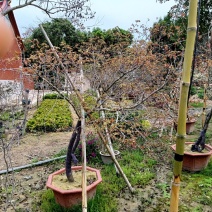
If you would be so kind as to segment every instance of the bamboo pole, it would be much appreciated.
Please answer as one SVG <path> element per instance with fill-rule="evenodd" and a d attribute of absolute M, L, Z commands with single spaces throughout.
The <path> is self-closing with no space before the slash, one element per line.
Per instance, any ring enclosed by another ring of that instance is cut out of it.
<path fill-rule="evenodd" d="M 86 168 L 86 147 L 85 130 L 85 112 L 82 106 L 81 107 L 81 132 L 82 150 L 82 184 L 82 210 L 83 212 L 87 212 L 87 185 Z M 80 73 L 81 89 L 81 93 L 83 96 L 83 75 L 82 62 L 82 58 L 80 58 Z"/>
<path fill-rule="evenodd" d="M 204 94 L 203 103 L 202 118 L 202 128 L 204 128 L 204 125 L 206 117 L 206 103 L 207 99 L 206 90 L 206 84 L 204 84 Z"/>
<path fill-rule="evenodd" d="M 92 117 L 88 108 L 82 97 L 82 96 L 75 87 L 72 81 L 69 76 L 66 68 L 61 61 L 55 49 L 42 26 L 43 25 L 39 25 L 48 43 L 53 51 L 53 52 L 55 56 L 62 68 L 68 81 L 72 87 L 80 103 L 87 115 L 91 121 L 95 121 Z M 97 123 L 93 122 L 94 127 L 96 128 L 97 132 L 104 144 L 111 157 L 115 164 L 121 175 L 125 181 L 129 189 L 132 193 L 134 192 L 134 188 L 131 185 L 126 176 L 121 168 L 121 167 L 116 159 L 113 155 L 108 145 L 106 140 L 103 135 L 99 126 Z"/>
<path fill-rule="evenodd" d="M 184 151 L 184 146 L 186 138 L 186 127 L 187 107 L 187 103 L 188 93 L 190 82 L 190 78 L 192 62 L 193 55 L 195 42 L 196 33 L 197 7 L 198 0 L 190 0 L 189 5 L 188 25 L 185 51 L 183 67 L 181 87 L 180 94 L 179 106 L 178 115 L 178 125 L 177 129 L 176 148 L 174 159 L 173 175 L 173 180 L 171 188 L 170 211 L 171 212 L 177 212 L 178 210 L 179 201 L 180 181 L 181 176 L 183 159 Z"/>
<path fill-rule="evenodd" d="M 108 143 L 109 146 L 114 157 L 115 158 L 114 150 L 112 144 L 112 143 L 108 129 L 107 124 L 105 124 L 105 130 Z M 97 89 L 96 93 L 97 91 L 97 98 L 100 99 L 100 105 L 101 113 L 103 121 L 105 121 L 105 112 L 104 112 L 101 100 L 99 91 Z M 117 175 L 119 174 L 119 172 L 115 164 L 114 165 Z"/>
<path fill-rule="evenodd" d="M 67 69 L 62 62 L 59 57 L 59 56 L 56 51 L 49 38 L 42 25 L 41 24 L 39 25 L 49 45 L 53 51 L 54 55 L 58 61 L 60 66 L 61 66 L 65 74 L 65 76 L 67 80 L 70 84 L 81 104 L 84 108 L 84 110 L 86 106 L 82 98 L 82 96 L 79 92 L 75 87 L 68 73 Z"/>

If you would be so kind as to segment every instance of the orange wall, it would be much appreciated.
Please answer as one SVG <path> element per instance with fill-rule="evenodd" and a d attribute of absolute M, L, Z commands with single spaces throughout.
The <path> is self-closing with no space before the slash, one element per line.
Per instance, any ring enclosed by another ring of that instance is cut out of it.
<path fill-rule="evenodd" d="M 34 83 L 32 78 L 29 74 L 25 74 L 23 68 L 22 78 L 21 75 L 21 71 L 20 67 L 22 67 L 22 60 L 21 51 L 18 44 L 17 40 L 14 35 L 13 43 L 11 48 L 9 52 L 2 58 L 0 58 L 0 80 L 12 80 L 21 81 L 21 77 L 23 80 L 24 88 L 27 89 L 34 89 Z"/>

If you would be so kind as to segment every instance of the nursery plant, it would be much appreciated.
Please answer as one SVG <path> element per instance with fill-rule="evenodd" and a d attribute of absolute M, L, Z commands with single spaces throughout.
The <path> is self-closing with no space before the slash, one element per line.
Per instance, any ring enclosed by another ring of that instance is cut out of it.
<path fill-rule="evenodd" d="M 192 151 L 202 152 L 205 148 L 205 144 L 206 134 L 209 124 L 210 121 L 212 116 L 212 108 L 207 114 L 204 124 L 199 137 L 197 141 L 196 140 L 195 144 L 192 145 L 191 150 Z"/>
<path fill-rule="evenodd" d="M 70 141 L 68 154 L 67 157 L 67 161 L 69 161 L 69 163 L 66 164 L 66 171 L 69 181 L 73 181 L 72 172 L 71 174 L 71 169 L 68 168 L 67 165 L 68 164 L 70 165 L 70 160 L 69 160 L 70 156 L 73 160 L 74 158 L 72 154 L 74 149 L 75 149 L 76 144 L 77 146 L 79 142 L 79 137 L 81 133 L 81 124 L 79 120 L 76 128 L 74 132 Z M 73 84 L 73 83 L 68 76 L 68 74 L 69 73 L 65 72 L 67 79 L 71 85 L 79 100 L 81 105 L 85 111 L 87 115 L 91 121 L 94 121 L 94 120 L 91 114 L 94 112 L 92 111 L 90 111 L 82 97 L 76 89 Z M 125 175 L 121 169 L 120 165 L 118 163 L 115 158 L 112 157 L 116 165 L 116 166 L 119 170 L 119 171 L 127 183 L 131 191 L 133 191 L 133 190 Z M 100 137 L 106 146 L 110 154 L 112 154 L 110 149 L 108 145 L 107 146 L 107 142 L 105 139 L 103 134 L 102 133 L 100 128 L 96 126 L 95 120 L 94 125 L 95 123 L 95 127 L 97 127 L 97 131 Z M 50 42 L 49 40 L 49 42 L 51 47 L 56 58 L 60 63 L 60 64 L 65 71 L 66 69 L 59 59 L 58 55 L 55 50 L 52 46 Z M 48 40 L 47 34 L 46 36 L 47 40 Z M 35 61 L 34 58 L 33 60 Z"/>
<path fill-rule="evenodd" d="M 88 211 L 94 212 L 97 211 L 118 211 L 119 206 L 118 203 L 118 198 L 121 194 L 126 188 L 126 183 L 121 179 L 116 177 L 114 167 L 110 165 L 108 166 L 102 166 L 102 162 L 99 162 L 98 167 L 101 167 L 101 174 L 104 181 L 97 187 L 97 191 L 96 196 L 92 199 L 88 201 Z M 152 180 L 155 176 L 154 170 L 157 165 L 157 162 L 151 158 L 146 158 L 143 151 L 137 148 L 133 149 L 129 152 L 127 147 L 125 147 L 122 152 L 122 159 L 120 162 L 120 164 L 125 171 L 128 176 L 130 181 L 131 181 L 133 186 L 144 187 Z M 55 202 L 54 196 L 51 190 L 46 190 L 42 192 L 41 204 L 37 204 L 37 211 L 41 209 L 45 212 L 52 210 L 56 208 L 58 212 L 61 211 L 74 211 L 81 210 L 81 204 L 67 209 L 62 207 Z M 140 172 L 136 172 L 139 166 Z M 135 175 L 130 174 L 135 172 Z M 110 202 L 110 204 L 107 203 Z"/>

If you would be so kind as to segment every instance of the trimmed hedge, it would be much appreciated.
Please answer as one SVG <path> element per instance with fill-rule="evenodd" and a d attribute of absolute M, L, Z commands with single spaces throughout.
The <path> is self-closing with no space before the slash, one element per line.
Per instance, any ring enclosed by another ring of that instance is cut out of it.
<path fill-rule="evenodd" d="M 69 105 L 67 101 L 65 100 L 49 99 L 47 99 L 42 102 L 40 106 L 35 113 L 33 117 L 33 118 L 28 121 L 26 130 L 29 132 L 34 132 L 39 131 L 46 132 L 65 131 L 69 129 L 72 125 L 73 121 L 72 119 L 71 112 L 69 109 Z"/>
<path fill-rule="evenodd" d="M 64 96 L 67 97 L 69 96 L 67 94 L 63 94 L 63 96 L 57 93 L 50 93 L 48 94 L 47 94 L 43 96 L 43 100 L 48 99 L 64 99 Z"/>

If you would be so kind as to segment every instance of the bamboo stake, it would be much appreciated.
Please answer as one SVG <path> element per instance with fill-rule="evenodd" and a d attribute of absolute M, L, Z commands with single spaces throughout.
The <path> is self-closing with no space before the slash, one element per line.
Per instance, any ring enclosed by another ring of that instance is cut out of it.
<path fill-rule="evenodd" d="M 108 143 L 109 146 L 114 157 L 115 158 L 114 150 L 112 144 L 110 136 L 108 129 L 107 124 L 105 126 L 105 130 Z M 101 101 L 100 96 L 100 94 L 98 90 L 96 91 L 97 93 L 97 98 L 100 99 L 100 107 L 101 111 L 102 119 L 105 120 L 105 115 Z M 115 169 L 117 174 L 119 174 L 119 172 L 115 164 L 114 165 Z"/>
<path fill-rule="evenodd" d="M 176 143 L 176 150 L 174 158 L 173 179 L 171 189 L 170 212 L 177 212 L 178 210 L 179 201 L 180 181 L 182 169 L 182 165 L 184 152 L 184 147 L 186 136 L 186 127 L 187 107 L 187 103 L 188 93 L 190 82 L 190 78 L 192 62 L 194 48 L 195 42 L 196 28 L 197 28 L 196 24 L 197 16 L 197 6 L 198 0 L 190 0 L 189 8 L 187 35 L 185 51 L 183 67 L 182 78 L 180 97 L 179 103 L 178 118 L 177 136 Z"/>
<path fill-rule="evenodd" d="M 22 134 L 24 137 L 26 129 L 27 116 L 28 112 L 28 108 L 29 104 L 28 106 L 29 96 L 29 90 L 25 90 L 24 93 L 22 102 L 23 101 L 25 101 L 21 103 L 23 103 L 24 113 L 24 117 L 22 127 Z"/>
<path fill-rule="evenodd" d="M 206 102 L 207 98 L 206 91 L 206 84 L 204 84 L 204 94 L 203 103 L 202 118 L 202 128 L 204 128 L 205 118 L 206 120 Z"/>
<path fill-rule="evenodd" d="M 86 147 L 85 130 L 85 112 L 82 106 L 81 107 L 81 132 L 82 150 L 82 184 L 82 210 L 83 212 L 87 212 L 87 186 L 86 169 Z M 83 75 L 82 62 L 82 58 L 80 58 L 80 72 L 81 90 L 81 94 L 83 94 Z"/>
<path fill-rule="evenodd" d="M 63 69 L 67 80 L 70 84 L 72 87 L 72 88 L 76 94 L 80 102 L 84 108 L 85 110 L 86 105 L 85 105 L 83 100 L 82 97 L 82 96 L 79 92 L 75 87 L 67 71 L 67 69 L 61 61 L 56 51 L 49 38 L 44 29 L 42 25 L 41 24 L 39 25 L 49 45 L 53 51 L 54 54 L 59 63 L 59 64 L 62 68 Z"/>
<path fill-rule="evenodd" d="M 73 83 L 68 74 L 67 70 L 61 61 L 55 49 L 42 26 L 43 25 L 39 25 L 47 41 L 52 49 L 55 56 L 62 68 L 63 69 L 68 81 L 72 87 L 78 98 L 78 101 L 79 99 L 81 105 L 91 121 L 95 121 L 92 117 L 88 108 L 82 97 L 82 96 L 75 87 Z M 93 124 L 96 129 L 98 134 L 106 147 L 107 150 L 115 164 L 118 169 L 120 174 L 121 174 L 125 181 L 128 187 L 133 194 L 134 190 L 120 166 L 118 162 L 114 156 L 113 156 L 109 146 L 108 146 L 107 142 L 104 137 L 98 124 L 94 122 L 93 123 Z"/>

